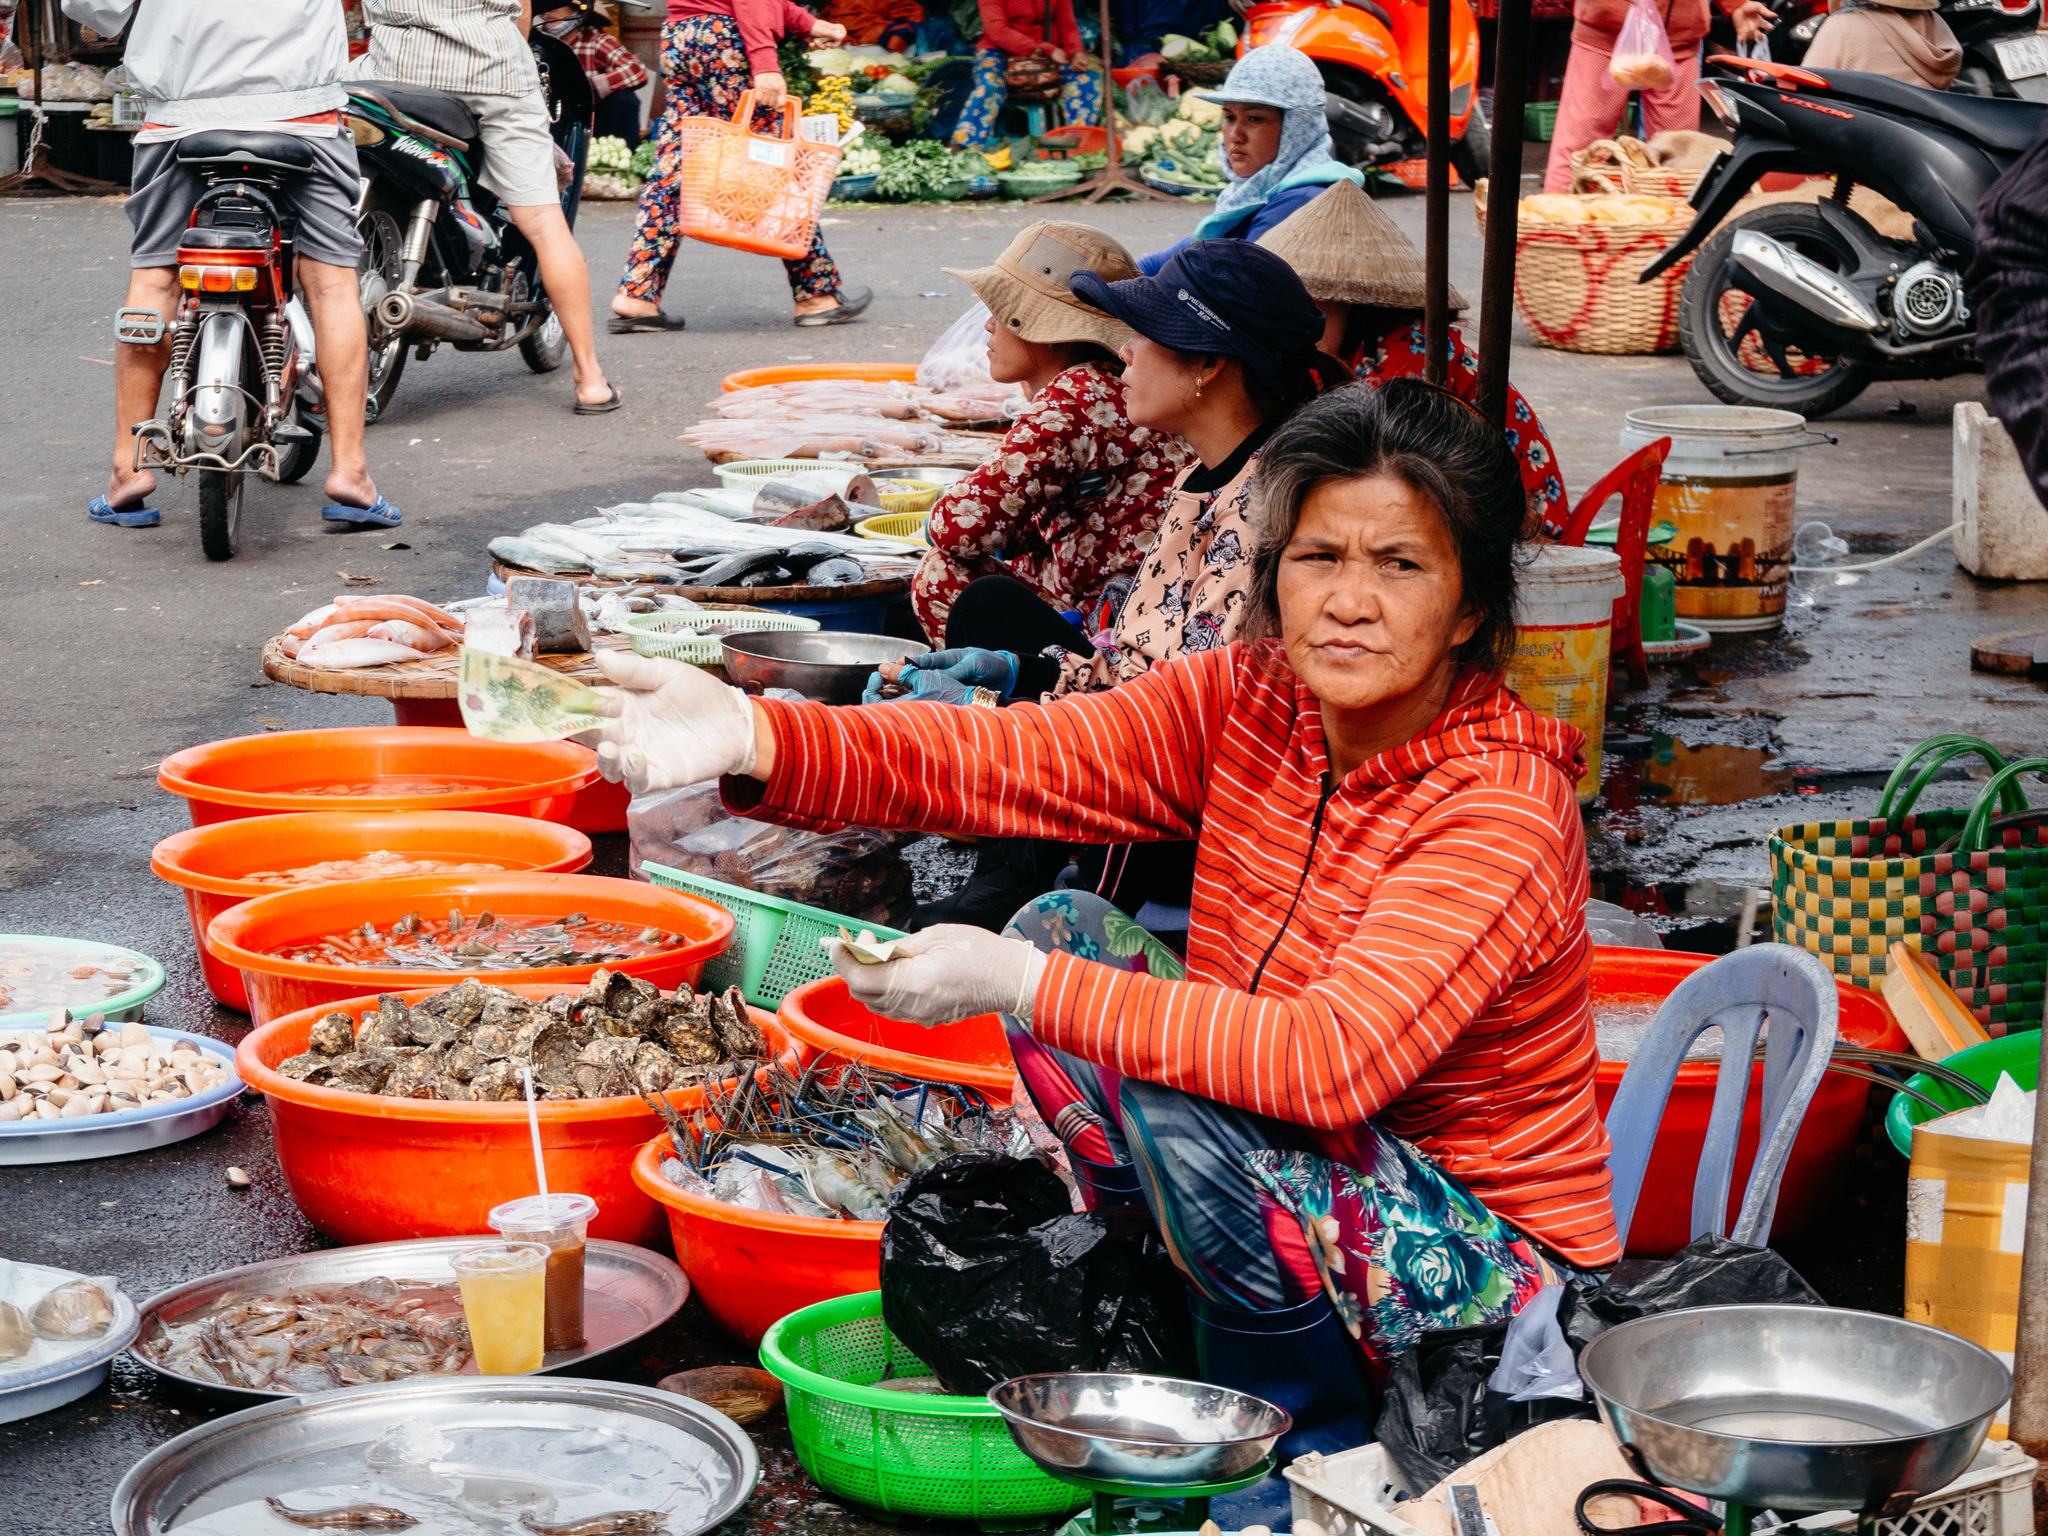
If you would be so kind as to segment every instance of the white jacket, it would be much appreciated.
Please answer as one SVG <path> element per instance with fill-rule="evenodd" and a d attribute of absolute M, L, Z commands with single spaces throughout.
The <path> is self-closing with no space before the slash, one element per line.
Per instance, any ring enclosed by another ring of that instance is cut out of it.
<path fill-rule="evenodd" d="M 346 41 L 340 0 L 61 0 L 67 16 L 111 39 L 133 20 L 123 62 L 151 122 L 176 126 L 283 121 L 345 106 Z"/>

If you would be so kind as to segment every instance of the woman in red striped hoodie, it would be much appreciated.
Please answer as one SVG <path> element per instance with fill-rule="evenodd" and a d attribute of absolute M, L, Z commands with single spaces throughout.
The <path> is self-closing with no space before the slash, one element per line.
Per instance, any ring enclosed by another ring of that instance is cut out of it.
<path fill-rule="evenodd" d="M 1027 1087 L 1068 1150 L 1091 1203 L 1144 1198 L 1190 1285 L 1204 1378 L 1280 1401 L 1297 1419 L 1284 1455 L 1362 1443 L 1371 1395 L 1358 1373 L 1334 1368 L 1357 1342 L 1370 1378 L 1425 1331 L 1501 1320 L 1562 1273 L 1617 1259 L 1603 1129 L 1595 1108 L 1577 731 L 1529 711 L 1498 677 L 1512 629 L 1515 541 L 1525 509 L 1516 463 L 1497 430 L 1448 392 L 1405 380 L 1339 389 L 1306 406 L 1268 439 L 1259 482 L 1251 639 L 1166 662 L 1112 691 L 997 709 L 914 703 L 843 709 L 749 700 L 688 667 L 611 652 L 600 662 L 623 687 L 598 752 L 608 775 L 656 788 L 722 774 L 729 807 L 795 826 L 867 825 L 1102 842 L 1199 839 L 1187 966 L 1088 893 L 1056 892 L 1026 906 L 1005 936 L 945 925 L 915 934 L 882 966 L 835 959 L 857 997 L 884 1015 L 930 1023 L 1003 1012 Z"/>

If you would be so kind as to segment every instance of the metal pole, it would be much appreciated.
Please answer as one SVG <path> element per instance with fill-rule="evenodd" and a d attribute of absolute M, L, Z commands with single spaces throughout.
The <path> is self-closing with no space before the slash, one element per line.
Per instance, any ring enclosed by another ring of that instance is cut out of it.
<path fill-rule="evenodd" d="M 2048 1461 L 2048 1136 L 2038 1098 L 2032 1144 L 2014 1359 L 2014 1387 L 2008 1426 L 2009 1438 L 2031 1457 Z M 2033 1492 L 2036 1526 L 2048 1517 L 2048 1486 L 2037 1479 Z M 2048 1029 L 2042 1030 L 2041 1070 L 2048 1073 Z"/>
<path fill-rule="evenodd" d="M 1448 347 L 1449 94 L 1450 0 L 1430 0 L 1427 24 L 1427 156 L 1424 329 L 1427 350 L 1426 381 L 1444 386 L 1448 371 Z"/>
<path fill-rule="evenodd" d="M 1517 239 L 1530 0 L 1500 0 L 1496 28 L 1496 62 L 1491 129 L 1491 159 L 1480 307 L 1476 405 L 1491 421 L 1504 426 L 1507 412 L 1512 319 L 1511 304 Z"/>

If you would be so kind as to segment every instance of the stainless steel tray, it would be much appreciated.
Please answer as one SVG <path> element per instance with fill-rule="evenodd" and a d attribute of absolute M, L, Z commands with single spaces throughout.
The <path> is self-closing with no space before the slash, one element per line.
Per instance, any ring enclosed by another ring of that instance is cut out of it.
<path fill-rule="evenodd" d="M 463 1250 L 493 1239 L 486 1236 L 456 1236 L 361 1245 L 264 1261 L 223 1271 L 156 1294 L 141 1305 L 139 1339 L 148 1337 L 156 1315 L 171 1321 L 231 1290 L 285 1289 L 292 1286 L 346 1283 L 376 1277 L 453 1283 L 452 1258 Z M 551 1352 L 543 1357 L 543 1374 L 574 1368 L 630 1344 L 664 1323 L 686 1303 L 691 1288 L 685 1274 L 673 1261 L 648 1249 L 616 1241 L 592 1239 L 586 1243 L 585 1347 L 577 1350 Z M 164 1378 L 237 1402 L 256 1402 L 294 1398 L 292 1392 L 225 1387 L 166 1369 L 137 1347 L 130 1350 L 136 1360 Z M 474 1359 L 458 1377 L 440 1380 L 478 1379 Z M 330 1398 L 352 1388 L 317 1395 Z"/>
<path fill-rule="evenodd" d="M 171 1041 L 186 1040 L 228 1065 L 229 1076 L 222 1084 L 187 1098 L 133 1110 L 61 1120 L 12 1121 L 0 1125 L 0 1166 L 32 1165 L 94 1159 L 151 1149 L 184 1140 L 212 1127 L 225 1116 L 245 1086 L 234 1071 L 235 1048 L 219 1039 L 180 1030 L 148 1025 L 151 1035 Z"/>
<path fill-rule="evenodd" d="M 350 1389 L 262 1405 L 212 1421 L 158 1446 L 124 1475 L 113 1496 L 111 1512 L 115 1536 L 159 1536 L 194 1529 L 239 1529 L 205 1518 L 274 1495 L 300 1508 L 323 1507 L 301 1491 L 370 1484 L 363 1454 L 392 1428 L 417 1419 L 453 1443 L 430 1464 L 429 1487 L 454 1482 L 499 1491 L 544 1478 L 603 1490 L 563 1497 L 553 1519 L 575 1519 L 622 1509 L 657 1508 L 670 1514 L 666 1536 L 699 1536 L 745 1504 L 758 1481 L 759 1464 L 749 1437 L 729 1419 L 704 1405 L 648 1387 L 532 1376 L 434 1379 Z M 489 1526 L 438 1517 L 421 1491 L 390 1480 L 354 1489 L 348 1503 L 363 1497 L 422 1516 L 413 1536 L 456 1530 L 523 1529 L 504 1512 Z M 285 1530 L 286 1525 L 258 1509 L 249 1528 Z"/>

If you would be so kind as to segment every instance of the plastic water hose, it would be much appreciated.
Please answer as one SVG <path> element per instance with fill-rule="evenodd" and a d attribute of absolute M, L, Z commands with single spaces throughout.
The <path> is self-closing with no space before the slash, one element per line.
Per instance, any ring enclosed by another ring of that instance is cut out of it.
<path fill-rule="evenodd" d="M 1962 529 L 1965 523 L 1959 521 L 1896 554 L 1874 561 L 1849 565 L 1808 566 L 1795 564 L 1789 568 L 1794 574 L 1850 574 L 1872 572 L 1903 562 Z"/>

